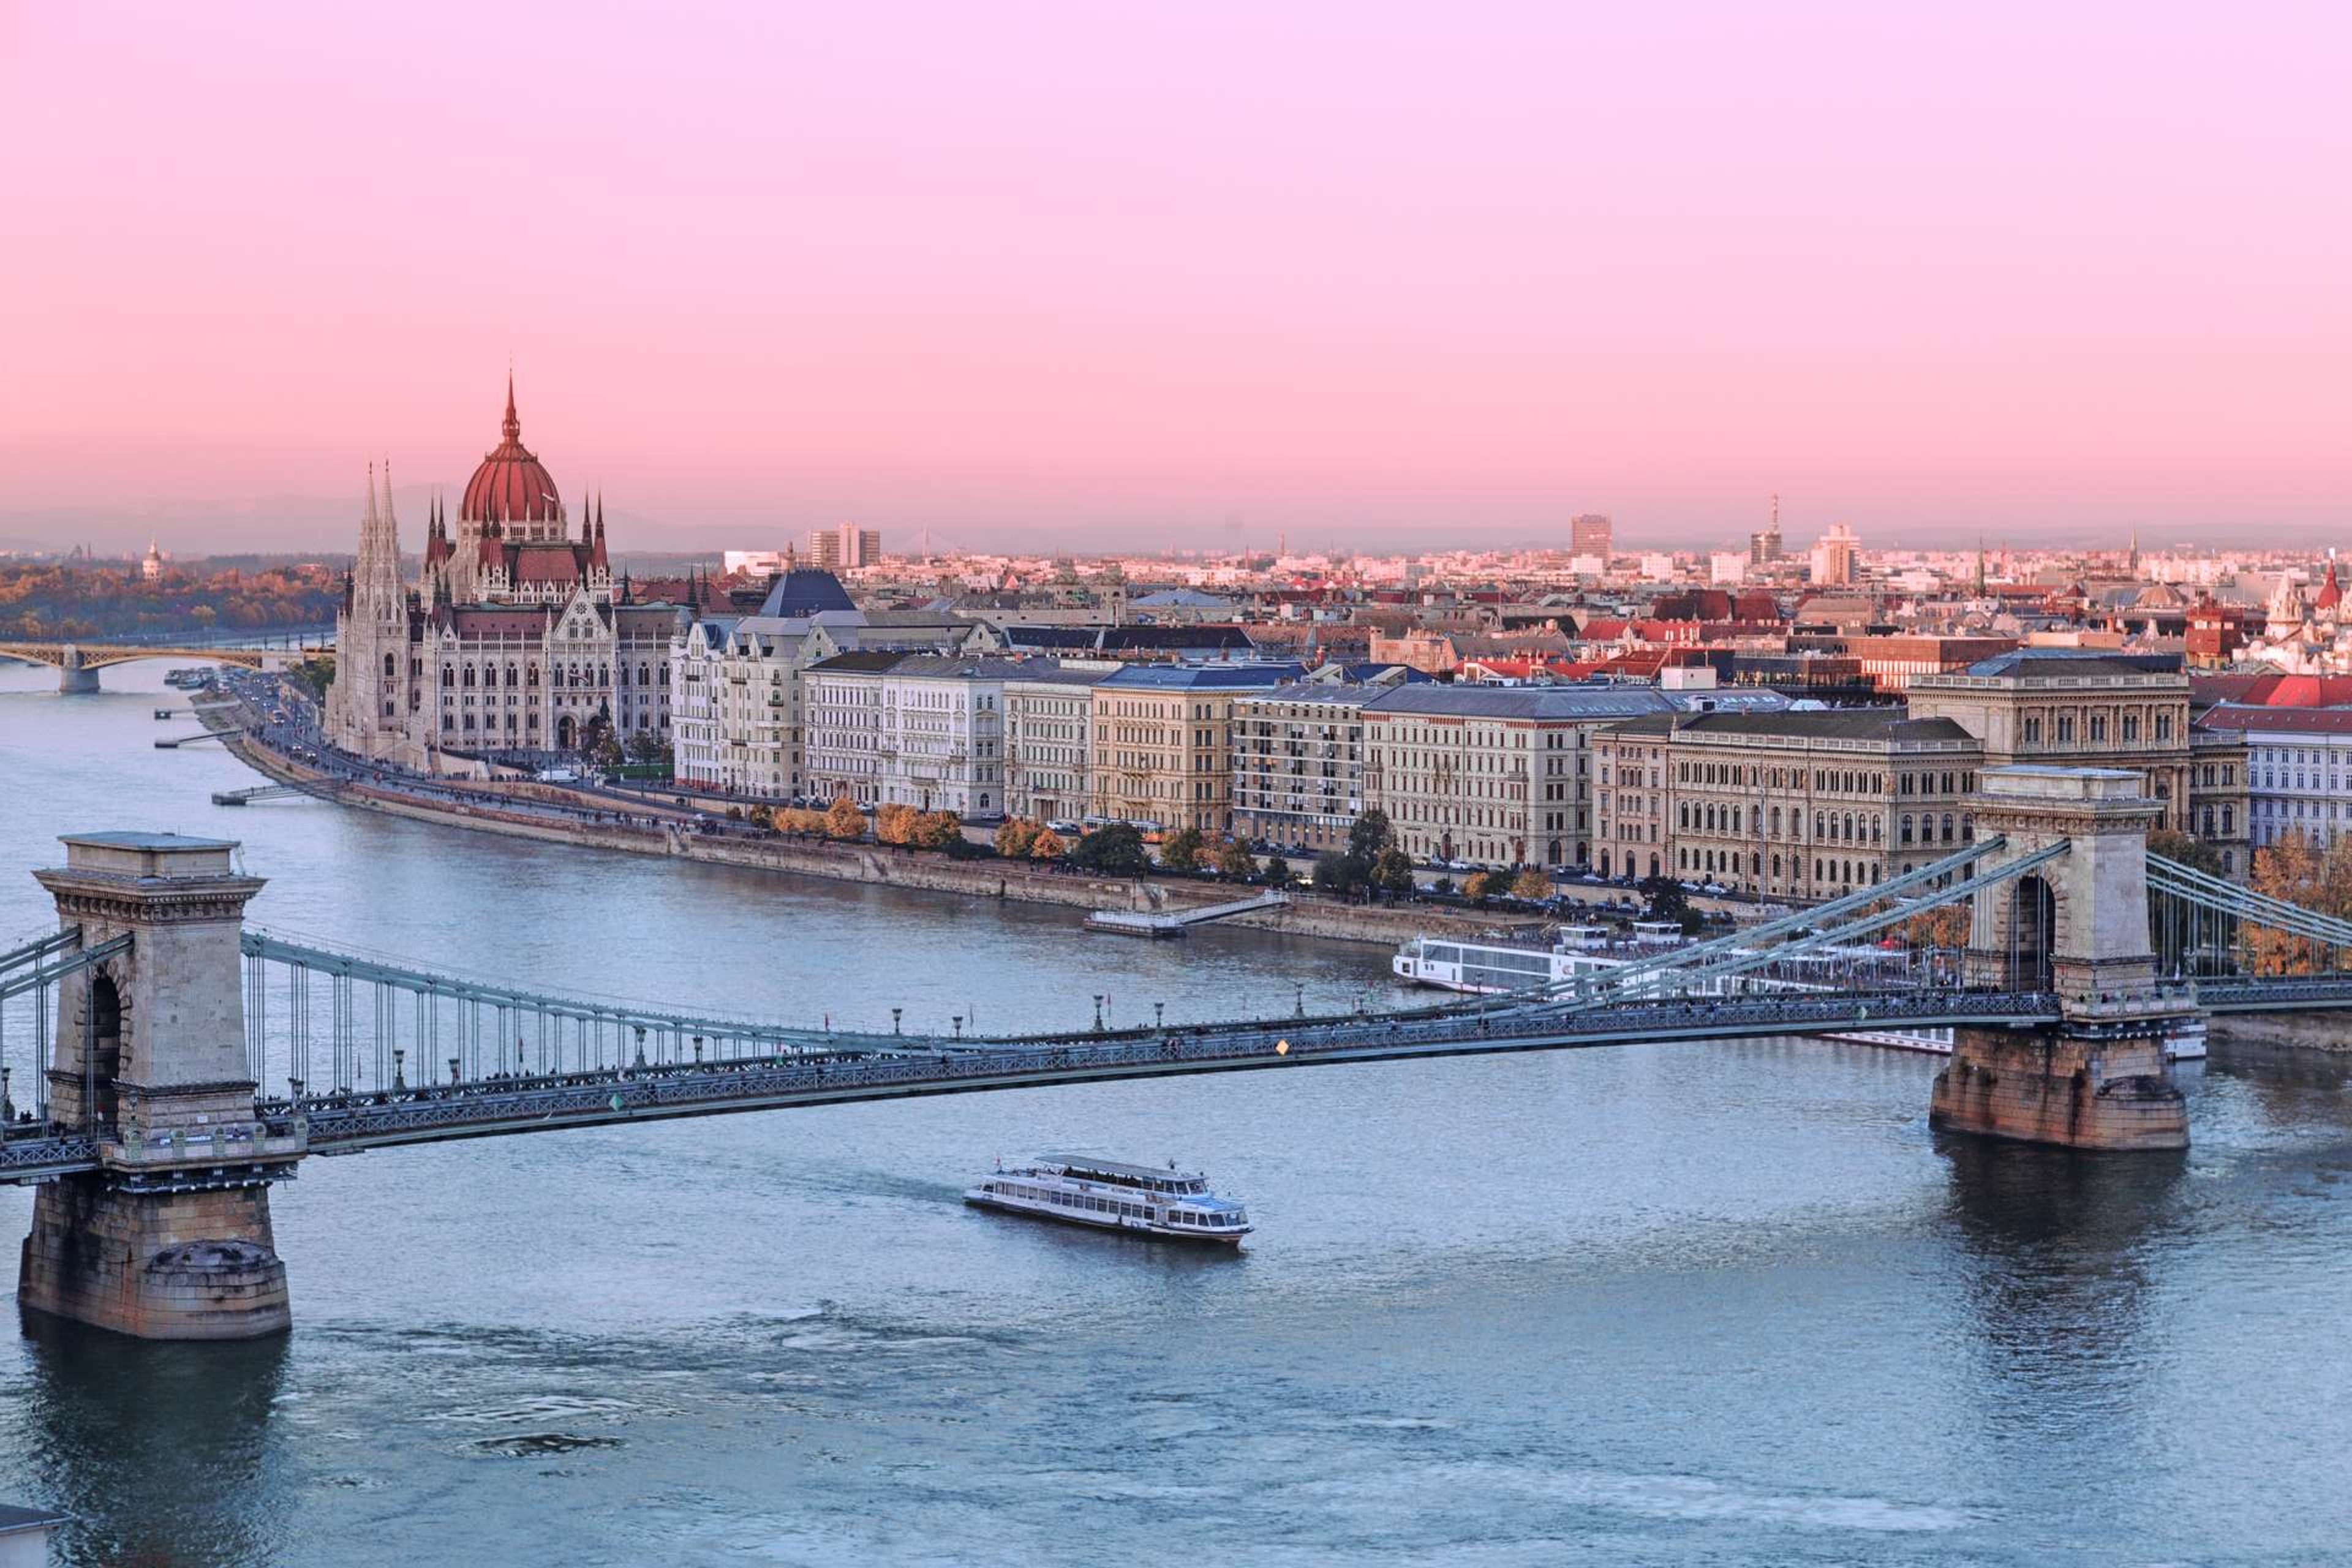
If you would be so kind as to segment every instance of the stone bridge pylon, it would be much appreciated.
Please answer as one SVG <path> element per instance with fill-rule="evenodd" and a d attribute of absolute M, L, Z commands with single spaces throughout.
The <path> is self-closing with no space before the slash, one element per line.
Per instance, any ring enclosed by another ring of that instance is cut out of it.
<path fill-rule="evenodd" d="M 67 866 L 36 873 L 56 900 L 61 927 L 79 926 L 85 953 L 127 935 L 131 942 L 63 982 L 47 1089 L 53 1120 L 96 1141 L 100 1167 L 41 1185 L 22 1256 L 18 1300 L 25 1307 L 143 1338 L 241 1339 L 285 1330 L 290 1321 L 285 1267 L 275 1251 L 267 1189 L 301 1157 L 301 1136 L 274 1135 L 256 1119 L 256 1085 L 247 1064 L 239 941 L 245 905 L 264 883 L 236 869 L 233 843 L 155 834 L 103 833 L 67 837 Z"/>
<path fill-rule="evenodd" d="M 2173 1081 L 2165 1043 L 2169 1027 L 2197 1010 L 2193 996 L 2158 987 L 2147 912 L 2147 836 L 2162 809 L 2136 773 L 2120 770 L 2012 766 L 1984 770 L 1974 806 L 1976 831 L 2004 837 L 2002 848 L 1978 866 L 1979 873 L 2062 843 L 2064 851 L 2023 875 L 1976 895 L 1967 959 L 1969 982 L 2010 990 L 2053 990 L 2060 999 L 2061 1023 L 2030 1027 L 1967 1027 L 1957 1030 L 1953 1059 L 1935 1080 L 1929 1121 L 1939 1129 L 2079 1149 L 2173 1150 L 2188 1145 L 2186 1102 Z"/>

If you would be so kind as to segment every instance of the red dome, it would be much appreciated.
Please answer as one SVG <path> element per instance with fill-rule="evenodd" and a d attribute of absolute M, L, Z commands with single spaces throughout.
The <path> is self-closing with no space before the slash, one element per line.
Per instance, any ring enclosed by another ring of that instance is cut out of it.
<path fill-rule="evenodd" d="M 554 480 L 534 455 L 521 445 L 511 378 L 499 445 L 487 455 L 467 483 L 460 510 L 460 518 L 501 523 L 526 522 L 562 522 L 562 511 Z"/>

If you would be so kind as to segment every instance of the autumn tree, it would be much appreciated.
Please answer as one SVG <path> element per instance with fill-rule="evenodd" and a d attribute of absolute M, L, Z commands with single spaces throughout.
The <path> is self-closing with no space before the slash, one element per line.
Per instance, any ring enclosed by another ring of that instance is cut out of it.
<path fill-rule="evenodd" d="M 1462 886 L 1463 895 L 1474 902 L 1482 902 L 1497 890 L 1498 878 L 1493 873 L 1479 870 L 1466 878 Z"/>
<path fill-rule="evenodd" d="M 1059 860 L 1068 853 L 1067 846 L 1060 836 L 1049 827 L 1037 831 L 1028 847 L 1027 853 L 1031 858 L 1040 861 Z"/>
<path fill-rule="evenodd" d="M 1006 819 L 999 827 L 994 837 L 994 843 L 999 855 L 1016 859 L 1027 857 L 1044 829 L 1036 823 L 1017 817 Z"/>
<path fill-rule="evenodd" d="M 959 815 L 952 811 L 942 810 L 915 814 L 908 826 L 908 842 L 916 847 L 933 851 L 945 850 L 962 840 L 962 823 Z"/>
<path fill-rule="evenodd" d="M 898 803 L 887 803 L 877 806 L 874 814 L 873 829 L 877 842 L 893 846 L 905 846 L 912 843 L 919 815 L 914 807 Z"/>
<path fill-rule="evenodd" d="M 1552 889 L 1550 880 L 1540 869 L 1531 867 L 1521 869 L 1511 882 L 1512 895 L 1525 901 L 1540 901 L 1550 897 Z"/>
<path fill-rule="evenodd" d="M 844 792 L 836 797 L 824 814 L 825 831 L 833 838 L 845 842 L 863 837 L 866 826 L 865 816 L 847 793 Z"/>

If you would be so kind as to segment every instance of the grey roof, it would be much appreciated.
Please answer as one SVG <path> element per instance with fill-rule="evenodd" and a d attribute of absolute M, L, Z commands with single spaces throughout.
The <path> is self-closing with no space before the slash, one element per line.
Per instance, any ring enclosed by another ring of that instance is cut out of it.
<path fill-rule="evenodd" d="M 903 650 L 860 650 L 837 654 L 809 666 L 808 673 L 876 673 L 889 670 L 901 662 L 920 656 Z"/>
<path fill-rule="evenodd" d="M 1019 674 L 1006 677 L 1012 680 L 1076 686 L 1091 686 L 1101 682 L 1117 671 L 1112 669 L 1097 668 L 1073 668 L 1057 660 L 1034 658 L 1016 661 Z"/>
<path fill-rule="evenodd" d="M 1969 730 L 1948 718 L 1910 719 L 1899 709 L 1791 710 L 1762 713 L 1726 712 L 1652 715 L 1615 726 L 1620 731 L 1632 733 L 1749 734 L 1794 740 L 1843 739 L 1896 743 L 1956 741 L 1975 742 Z"/>
<path fill-rule="evenodd" d="M 1968 666 L 1963 673 L 1974 677 L 2003 677 L 2012 679 L 2082 678 L 2091 676 L 2137 676 L 2162 671 L 2149 669 L 2110 649 L 2024 647 L 1980 660 Z"/>
<path fill-rule="evenodd" d="M 1239 700 L 1245 702 L 1276 702 L 1339 708 L 1359 708 L 1387 692 L 1391 688 L 1360 684 L 1340 685 L 1289 684 L 1250 694 Z"/>
<path fill-rule="evenodd" d="M 60 835 L 60 842 L 113 848 L 165 850 L 230 849 L 236 847 L 237 841 L 184 836 L 173 833 L 128 830 L 109 830 L 90 833 Z"/>
<path fill-rule="evenodd" d="M 774 617 L 808 616 L 823 610 L 854 610 L 854 604 L 837 578 L 831 572 L 816 568 L 796 568 L 782 574 L 772 584 L 759 611 L 761 616 Z"/>
<path fill-rule="evenodd" d="M 1184 689 L 1244 689 L 1265 688 L 1300 679 L 1304 673 L 1303 666 L 1289 664 L 1192 666 L 1176 665 L 1132 666 L 1114 673 L 1104 684 L 1118 687 Z"/>
<path fill-rule="evenodd" d="M 1549 721 L 1600 721 L 1675 712 L 1675 706 L 1666 694 L 1653 687 L 1629 685 L 1527 687 L 1465 685 L 1408 684 L 1388 690 L 1367 706 L 1376 711 Z"/>
<path fill-rule="evenodd" d="M 1167 607 L 1230 608 L 1234 601 L 1187 588 L 1175 588 L 1152 592 L 1130 600 L 1131 607 Z"/>
<path fill-rule="evenodd" d="M 1023 661 L 991 656 L 962 656 L 933 654 L 910 654 L 898 660 L 888 671 L 895 676 L 934 679 L 1001 680 L 1018 678 L 1026 672 L 1027 667 Z"/>

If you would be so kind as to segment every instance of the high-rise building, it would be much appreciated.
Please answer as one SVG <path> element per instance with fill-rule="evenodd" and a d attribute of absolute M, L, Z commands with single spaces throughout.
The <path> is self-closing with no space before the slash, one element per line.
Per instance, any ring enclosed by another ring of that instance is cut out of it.
<path fill-rule="evenodd" d="M 1851 585 L 1858 580 L 1859 540 L 1847 524 L 1840 523 L 1833 526 L 1815 545 L 1811 559 L 1811 582 L 1817 585 Z"/>
<path fill-rule="evenodd" d="M 1580 514 L 1571 521 L 1571 554 L 1598 556 L 1605 560 L 1612 552 L 1613 529 L 1611 518 L 1605 514 Z"/>
<path fill-rule="evenodd" d="M 810 564 L 827 570 L 846 570 L 877 564 L 881 559 L 881 537 L 878 530 L 864 529 L 845 522 L 835 529 L 813 531 L 809 536 Z"/>
<path fill-rule="evenodd" d="M 1749 564 L 1760 566 L 1780 560 L 1783 553 L 1783 540 L 1779 519 L 1779 499 L 1777 493 L 1772 496 L 1769 520 L 1766 528 L 1749 534 Z"/>

